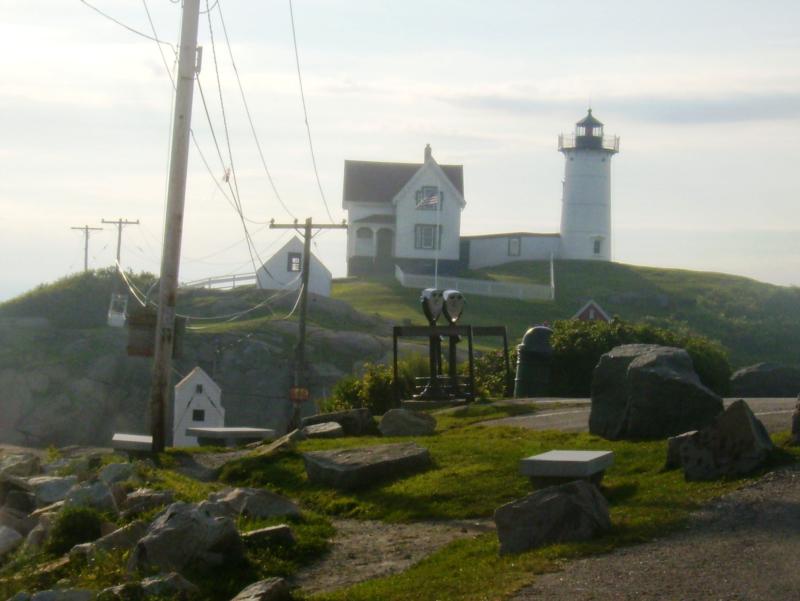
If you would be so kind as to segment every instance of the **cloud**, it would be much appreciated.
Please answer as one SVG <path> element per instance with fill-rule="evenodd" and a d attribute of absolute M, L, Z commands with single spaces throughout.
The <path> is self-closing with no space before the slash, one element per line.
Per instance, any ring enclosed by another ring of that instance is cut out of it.
<path fill-rule="evenodd" d="M 665 124 L 697 124 L 736 123 L 756 121 L 794 119 L 800 118 L 800 92 L 733 93 L 725 95 L 701 97 L 676 97 L 648 95 L 604 98 L 602 102 L 603 112 L 623 114 L 632 119 Z M 586 104 L 584 99 L 546 99 L 532 95 L 508 94 L 500 92 L 492 94 L 468 94 L 439 97 L 446 103 L 471 109 L 495 111 L 510 114 L 533 114 L 560 111 L 567 106 Z"/>

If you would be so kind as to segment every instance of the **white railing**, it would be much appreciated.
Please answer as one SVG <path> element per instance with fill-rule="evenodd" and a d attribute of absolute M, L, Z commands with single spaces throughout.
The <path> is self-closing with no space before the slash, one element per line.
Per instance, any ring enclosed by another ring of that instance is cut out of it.
<path fill-rule="evenodd" d="M 204 278 L 188 282 L 181 283 L 181 287 L 190 288 L 229 289 L 237 288 L 237 286 L 257 284 L 256 274 L 250 273 L 244 274 L 237 274 Z"/>
<path fill-rule="evenodd" d="M 511 298 L 523 300 L 554 300 L 554 283 L 551 276 L 551 284 L 515 284 L 504 282 L 439 276 L 437 284 L 439 289 L 456 289 L 462 293 L 501 298 Z M 434 276 L 430 275 L 410 274 L 404 273 L 399 266 L 395 266 L 395 276 L 401 286 L 409 288 L 423 288 L 434 287 Z"/>

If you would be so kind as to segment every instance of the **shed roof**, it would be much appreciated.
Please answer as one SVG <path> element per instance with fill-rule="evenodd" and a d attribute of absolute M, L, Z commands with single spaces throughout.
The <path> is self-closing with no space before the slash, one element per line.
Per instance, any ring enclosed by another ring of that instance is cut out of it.
<path fill-rule="evenodd" d="M 390 203 L 407 182 L 414 176 L 424 164 L 420 163 L 401 163 L 345 160 L 343 202 Z M 438 165 L 463 198 L 463 165 Z"/>

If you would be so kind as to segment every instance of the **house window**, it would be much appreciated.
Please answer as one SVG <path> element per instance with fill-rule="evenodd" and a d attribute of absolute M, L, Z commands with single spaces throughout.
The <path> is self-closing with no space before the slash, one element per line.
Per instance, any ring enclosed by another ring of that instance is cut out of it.
<path fill-rule="evenodd" d="M 362 239 L 367 239 L 371 240 L 373 235 L 371 229 L 363 227 L 357 230 L 356 234 L 357 238 Z"/>
<path fill-rule="evenodd" d="M 441 210 L 443 202 L 443 192 L 436 186 L 423 186 L 415 193 L 416 208 L 420 210 Z"/>
<path fill-rule="evenodd" d="M 203 385 L 201 384 L 197 384 L 196 387 L 196 394 L 202 394 L 203 392 Z"/>
<path fill-rule="evenodd" d="M 301 272 L 301 263 L 302 253 L 290 252 L 287 258 L 287 271 L 292 272 Z"/>
<path fill-rule="evenodd" d="M 415 224 L 415 249 L 440 249 L 442 230 L 441 226 L 438 227 L 438 240 L 436 234 L 436 226 L 431 224 Z"/>
<path fill-rule="evenodd" d="M 508 256 L 520 256 L 521 242 L 520 237 L 513 237 L 508 239 Z"/>
<path fill-rule="evenodd" d="M 205 412 L 206 411 L 202 410 L 194 409 L 192 415 L 192 421 L 195 422 L 204 422 L 205 418 Z"/>
<path fill-rule="evenodd" d="M 593 251 L 595 255 L 599 255 L 601 252 L 602 242 L 603 241 L 599 239 L 595 239 L 593 242 Z"/>

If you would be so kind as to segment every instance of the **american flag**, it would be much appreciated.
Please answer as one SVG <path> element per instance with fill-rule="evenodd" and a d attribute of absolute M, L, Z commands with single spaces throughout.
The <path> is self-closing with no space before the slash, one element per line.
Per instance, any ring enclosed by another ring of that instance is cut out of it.
<path fill-rule="evenodd" d="M 420 200 L 417 204 L 417 208 L 430 207 L 436 207 L 439 205 L 440 195 L 438 192 L 432 192 L 427 195 Z"/>

